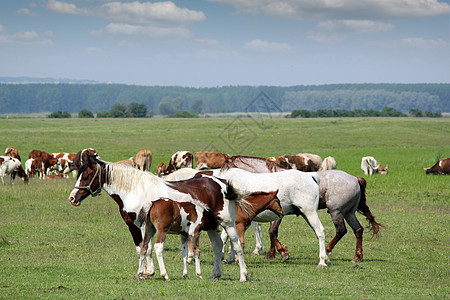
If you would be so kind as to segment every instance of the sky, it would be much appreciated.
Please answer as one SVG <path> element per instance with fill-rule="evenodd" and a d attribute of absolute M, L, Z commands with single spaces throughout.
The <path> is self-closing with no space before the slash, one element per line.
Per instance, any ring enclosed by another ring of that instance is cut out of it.
<path fill-rule="evenodd" d="M 203 87 L 247 85 L 255 86 L 266 85 L 284 86 L 344 83 L 450 83 L 450 1 L 426 0 L 201 0 L 167 1 L 51 0 L 0 0 L 0 77 L 17 77 L 22 76 L 60 78 L 140 85 Z"/>

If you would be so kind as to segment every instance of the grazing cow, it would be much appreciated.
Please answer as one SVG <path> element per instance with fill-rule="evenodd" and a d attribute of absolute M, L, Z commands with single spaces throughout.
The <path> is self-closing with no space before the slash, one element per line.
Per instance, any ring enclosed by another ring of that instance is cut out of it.
<path fill-rule="evenodd" d="M 70 164 L 74 162 L 73 161 L 77 153 L 51 153 L 51 154 L 54 158 L 58 159 L 57 165 L 58 169 L 57 171 L 60 172 L 67 174 L 69 169 L 70 169 Z"/>
<path fill-rule="evenodd" d="M 29 158 L 33 158 L 42 163 L 42 171 L 44 175 L 47 175 L 49 169 L 54 167 L 57 164 L 58 160 L 50 154 L 46 152 L 38 150 L 32 150 L 29 154 Z"/>
<path fill-rule="evenodd" d="M 195 168 L 199 170 L 204 169 L 212 169 L 221 168 L 225 162 L 225 161 L 231 157 L 230 155 L 218 152 L 195 152 Z"/>
<path fill-rule="evenodd" d="M 137 169 L 144 171 L 150 171 L 150 169 L 152 162 L 152 153 L 150 150 L 142 149 L 144 150 L 140 150 L 136 155 L 135 161 Z"/>
<path fill-rule="evenodd" d="M 382 166 L 376 161 L 374 157 L 370 156 L 365 156 L 367 157 L 362 157 L 361 164 L 361 168 L 364 172 L 365 175 L 370 175 L 377 173 L 377 172 L 384 175 L 388 173 L 388 165 L 386 165 L 386 168 Z"/>
<path fill-rule="evenodd" d="M 324 171 L 329 170 L 336 169 L 337 163 L 336 165 L 336 161 L 334 157 L 328 156 L 323 161 L 319 170 L 320 171 Z"/>
<path fill-rule="evenodd" d="M 158 176 L 162 176 L 167 175 L 179 169 L 184 168 L 193 168 L 193 156 L 190 152 L 186 151 L 179 151 L 175 153 L 174 153 L 171 158 L 169 162 L 169 164 L 166 168 L 164 163 L 160 163 L 157 168 L 157 172 Z"/>
<path fill-rule="evenodd" d="M 4 179 L 5 175 L 8 174 L 10 175 L 10 183 L 14 183 L 15 177 L 17 175 L 23 179 L 24 183 L 28 183 L 28 177 L 25 172 L 21 165 L 21 162 L 16 158 L 15 158 L 8 156 L 0 156 L 0 176 L 3 184 L 5 184 Z"/>
<path fill-rule="evenodd" d="M 19 153 L 17 149 L 12 147 L 7 147 L 9 148 L 6 148 L 5 152 L 5 156 L 9 156 L 15 158 L 17 158 L 20 162 L 21 160 Z"/>
<path fill-rule="evenodd" d="M 40 179 L 42 179 L 44 174 L 43 175 L 42 165 L 42 161 L 39 159 L 29 158 L 25 163 L 25 172 L 30 179 L 34 177 L 35 173 L 38 173 Z"/>
<path fill-rule="evenodd" d="M 444 158 L 438 160 L 435 165 L 434 165 L 430 168 L 424 168 L 425 171 L 426 169 L 426 174 L 450 174 L 450 158 Z"/>
<path fill-rule="evenodd" d="M 210 223 L 207 229 L 208 234 L 213 245 L 215 256 L 213 273 L 210 278 L 221 277 L 222 271 L 220 260 L 221 252 L 221 242 L 219 234 L 216 230 L 218 225 L 224 227 L 229 235 L 241 261 L 240 268 L 240 281 L 246 281 L 247 273 L 241 246 L 236 231 L 235 224 L 236 206 L 243 200 L 234 192 L 234 188 L 223 180 L 210 176 L 202 175 L 183 181 L 168 182 L 148 172 L 144 172 L 137 169 L 103 161 L 99 157 L 97 153 L 92 154 L 80 152 L 79 159 L 81 163 L 77 182 L 69 197 L 69 201 L 75 206 L 79 206 L 88 195 L 97 196 L 103 188 L 117 203 L 122 217 L 128 226 L 133 238 L 139 258 L 139 267 L 136 277 L 140 279 L 151 277 L 155 271 L 151 255 L 152 251 L 150 238 L 154 232 L 148 219 L 153 202 L 158 199 L 170 197 L 172 201 L 192 203 L 201 202 L 209 208 L 208 212 Z M 162 243 L 155 243 L 155 250 L 162 263 Z M 168 279 L 167 272 L 161 267 L 161 276 Z M 194 230 L 195 224 L 186 224 L 191 225 Z"/>

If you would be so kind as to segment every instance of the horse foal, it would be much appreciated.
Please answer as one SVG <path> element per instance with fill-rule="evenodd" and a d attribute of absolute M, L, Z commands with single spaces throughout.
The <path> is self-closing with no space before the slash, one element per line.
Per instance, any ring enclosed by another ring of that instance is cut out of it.
<path fill-rule="evenodd" d="M 160 198 L 153 202 L 146 221 L 146 232 L 141 247 L 141 251 L 147 252 L 151 260 L 151 238 L 157 232 L 157 237 L 154 245 L 155 253 L 157 258 L 161 276 L 168 281 L 170 280 L 165 267 L 163 259 L 163 252 L 164 244 L 167 234 L 180 234 L 181 238 L 183 263 L 183 270 L 182 274 L 183 278 L 187 278 L 188 238 L 193 246 L 195 260 L 196 272 L 197 277 L 202 278 L 200 263 L 200 259 L 199 238 L 202 230 L 206 230 L 210 236 L 215 234 L 217 237 L 212 239 L 214 252 L 216 252 L 222 248 L 220 237 L 218 238 L 218 234 L 215 230 L 219 224 L 212 214 L 207 206 L 199 201 L 185 202 L 180 202 L 172 200 L 168 198 Z M 221 270 L 215 270 L 214 274 L 221 274 Z"/>

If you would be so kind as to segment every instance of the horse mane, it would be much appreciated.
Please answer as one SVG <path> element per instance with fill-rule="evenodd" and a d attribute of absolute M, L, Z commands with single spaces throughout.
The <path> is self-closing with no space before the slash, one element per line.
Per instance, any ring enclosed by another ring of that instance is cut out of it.
<path fill-rule="evenodd" d="M 152 182 L 156 183 L 162 180 L 158 177 L 148 172 L 145 172 L 129 166 L 121 164 L 117 164 L 109 162 L 105 162 L 106 170 L 106 184 L 115 186 L 115 188 L 128 192 L 134 191 L 139 187 L 143 187 L 147 184 Z"/>

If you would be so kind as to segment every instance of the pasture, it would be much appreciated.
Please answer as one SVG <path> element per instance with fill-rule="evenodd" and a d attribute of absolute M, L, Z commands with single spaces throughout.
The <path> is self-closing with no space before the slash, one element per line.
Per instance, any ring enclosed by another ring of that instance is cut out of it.
<path fill-rule="evenodd" d="M 245 254 L 249 274 L 248 283 L 239 283 L 239 268 L 235 264 L 223 266 L 223 277 L 216 280 L 196 279 L 194 265 L 188 266 L 189 279 L 183 280 L 179 236 L 169 235 L 165 244 L 164 258 L 171 281 L 167 283 L 157 272 L 154 279 L 139 282 L 131 279 L 137 271 L 138 261 L 132 238 L 118 211 L 116 203 L 105 193 L 95 198 L 88 197 L 80 207 L 73 207 L 67 199 L 75 183 L 74 178 L 42 181 L 35 178 L 27 185 L 16 179 L 16 184 L 0 186 L 0 299 L 48 298 L 77 299 L 142 299 L 157 298 L 180 299 L 277 299 L 310 298 L 375 299 L 407 299 L 415 298 L 448 299 L 450 295 L 449 253 L 450 237 L 450 176 L 425 175 L 424 167 L 431 167 L 439 158 L 450 157 L 450 119 L 375 118 L 327 119 L 59 119 L 0 119 L 0 129 L 4 133 L 0 142 L 0 152 L 9 146 L 17 147 L 24 163 L 30 151 L 36 149 L 51 152 L 77 152 L 88 147 L 94 147 L 105 161 L 125 160 L 142 149 L 150 149 L 153 153 L 152 172 L 161 160 L 167 164 L 171 155 L 178 150 L 223 152 L 233 155 L 270 156 L 308 152 L 336 158 L 338 168 L 356 176 L 363 176 L 367 181 L 367 203 L 378 222 L 386 226 L 379 238 L 371 238 L 371 233 L 365 229 L 363 242 L 364 260 L 355 264 L 351 263 L 355 248 L 355 238 L 349 226 L 347 235 L 334 248 L 328 268 L 318 268 L 318 242 L 313 232 L 302 218 L 287 216 L 280 225 L 279 238 L 289 249 L 290 259 L 282 264 L 279 254 L 274 261 L 250 254 L 255 244 L 253 229 L 247 230 Z M 364 176 L 360 168 L 361 156 L 372 155 L 382 164 L 389 166 L 389 175 Z M 200 242 L 203 278 L 211 274 L 213 254 L 207 234 L 203 234 Z M 319 216 L 326 230 L 326 243 L 334 236 L 334 226 L 325 210 L 320 210 Z M 265 249 L 269 247 L 268 224 L 262 224 Z M 358 213 L 361 224 L 365 227 L 369 223 Z"/>

